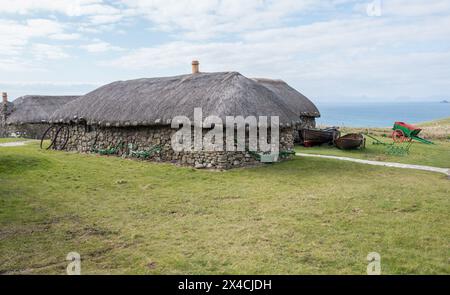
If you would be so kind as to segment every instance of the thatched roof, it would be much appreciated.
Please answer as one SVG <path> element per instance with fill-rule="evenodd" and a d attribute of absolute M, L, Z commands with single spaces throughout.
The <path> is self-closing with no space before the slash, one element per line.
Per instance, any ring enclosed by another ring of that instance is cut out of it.
<path fill-rule="evenodd" d="M 257 82 L 262 84 L 266 87 L 274 92 L 294 111 L 301 116 L 320 117 L 320 113 L 316 106 L 305 96 L 290 86 L 285 82 L 281 80 L 276 80 L 261 78 L 252 78 Z"/>
<path fill-rule="evenodd" d="M 69 102 L 74 100 L 80 96 L 47 96 L 31 95 L 27 95 L 18 98 L 13 101 L 13 106 L 12 111 L 7 118 L 7 124 L 32 124 L 37 123 L 48 122 L 52 114 L 57 110 Z"/>
<path fill-rule="evenodd" d="M 51 117 L 51 122 L 69 122 L 84 119 L 88 124 L 108 126 L 151 125 L 169 124 L 175 116 L 188 116 L 192 121 L 194 108 L 201 107 L 203 111 L 203 116 L 216 115 L 223 119 L 227 116 L 279 116 L 280 123 L 288 125 L 299 123 L 299 116 L 279 95 L 262 84 L 246 77 L 236 72 L 220 72 L 216 73 L 202 73 L 160 78 L 149 78 L 125 81 L 118 81 L 101 87 L 64 106 Z"/>

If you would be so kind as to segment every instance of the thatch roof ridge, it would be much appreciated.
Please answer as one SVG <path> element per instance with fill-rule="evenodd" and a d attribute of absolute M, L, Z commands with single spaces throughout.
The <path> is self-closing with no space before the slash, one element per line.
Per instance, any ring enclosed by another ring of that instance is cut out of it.
<path fill-rule="evenodd" d="M 255 81 L 262 84 L 277 94 L 291 109 L 295 111 L 298 115 L 303 116 L 320 117 L 320 112 L 311 100 L 282 80 L 278 79 L 258 78 L 251 78 Z"/>
<path fill-rule="evenodd" d="M 60 96 L 38 95 L 26 95 L 15 99 L 12 103 L 12 109 L 7 118 L 7 124 L 29 124 L 49 122 L 51 115 L 57 110 L 69 102 L 78 98 L 80 96 Z"/>
<path fill-rule="evenodd" d="M 263 82 L 276 84 L 279 83 L 283 83 L 287 84 L 284 80 L 280 79 L 260 78 L 262 77 L 252 77 L 251 79 L 257 82 Z"/>
<path fill-rule="evenodd" d="M 194 108 L 201 107 L 203 111 L 203 116 L 216 115 L 225 120 L 225 116 L 279 116 L 281 123 L 286 124 L 298 123 L 300 119 L 275 93 L 263 85 L 236 72 L 217 72 L 213 73 L 203 73 L 155 78 L 144 78 L 125 81 L 117 81 L 103 86 L 69 103 L 52 115 L 51 122 L 69 122 L 84 119 L 88 124 L 109 126 L 152 125 L 169 124 L 175 116 L 188 116 L 192 121 Z"/>

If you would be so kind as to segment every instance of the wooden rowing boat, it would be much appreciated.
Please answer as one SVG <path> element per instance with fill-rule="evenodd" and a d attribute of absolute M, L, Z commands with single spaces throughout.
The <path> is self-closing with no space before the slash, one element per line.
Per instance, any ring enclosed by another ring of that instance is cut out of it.
<path fill-rule="evenodd" d="M 338 138 L 334 140 L 334 144 L 340 149 L 348 150 L 349 149 L 355 149 L 363 146 L 365 141 L 363 134 L 351 133 Z"/>
<path fill-rule="evenodd" d="M 307 147 L 324 144 L 327 143 L 332 144 L 335 139 L 339 137 L 340 133 L 338 129 L 336 128 L 328 128 L 326 129 L 301 129 L 299 132 L 300 137 L 301 141 L 305 147 Z"/>

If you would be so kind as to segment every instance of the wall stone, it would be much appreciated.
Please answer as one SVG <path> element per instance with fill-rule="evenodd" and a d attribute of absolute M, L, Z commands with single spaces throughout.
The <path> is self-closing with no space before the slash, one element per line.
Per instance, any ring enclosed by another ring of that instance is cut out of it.
<path fill-rule="evenodd" d="M 7 137 L 8 135 L 8 131 L 6 123 L 7 116 L 8 112 L 8 108 L 6 104 L 2 103 L 1 102 L 0 109 L 0 137 Z"/>
<path fill-rule="evenodd" d="M 314 117 L 302 116 L 300 118 L 302 123 L 295 128 L 293 130 L 294 141 L 295 143 L 299 143 L 300 141 L 300 137 L 299 132 L 301 129 L 308 128 L 315 128 L 316 126 L 316 122 Z"/>
<path fill-rule="evenodd" d="M 9 136 L 8 131 L 6 127 L 6 125 L 1 122 L 0 123 L 0 138 L 4 138 Z"/>
<path fill-rule="evenodd" d="M 130 154 L 130 148 L 134 151 L 148 151 L 157 146 L 161 148 L 160 152 L 151 155 L 147 160 L 162 162 L 167 162 L 199 168 L 229 169 L 231 168 L 257 165 L 261 163 L 251 153 L 247 152 L 213 151 L 191 151 L 175 152 L 172 148 L 171 141 L 172 135 L 177 131 L 169 126 L 149 127 L 105 127 L 74 125 L 60 125 L 65 126 L 54 147 L 56 149 L 62 149 L 62 139 L 67 129 L 70 135 L 69 139 L 65 145 L 63 150 L 87 153 L 92 153 L 117 148 L 116 156 L 128 157 Z M 280 130 L 280 151 L 292 151 L 294 147 L 294 143 L 293 128 L 285 128 Z M 204 134 L 208 131 L 204 129 Z M 57 125 L 54 126 L 56 131 Z"/>

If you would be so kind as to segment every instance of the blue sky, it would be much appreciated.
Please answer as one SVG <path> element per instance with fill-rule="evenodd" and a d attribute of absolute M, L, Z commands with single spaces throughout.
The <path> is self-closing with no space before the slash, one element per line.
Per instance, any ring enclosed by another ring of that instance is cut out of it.
<path fill-rule="evenodd" d="M 173 0 L 38 0 L 0 0 L 0 90 L 8 92 L 11 99 L 24 94 L 83 94 L 109 82 L 136 78 L 175 75 L 189 73 L 191 60 L 199 59 L 201 71 L 237 71 L 249 77 L 264 77 L 284 80 L 316 102 L 356 101 L 440 100 L 450 98 L 450 0 L 376 0 L 362 1 L 340 0 L 281 0 L 275 1 L 253 0 L 242 1 L 197 0 L 193 1 Z"/>

